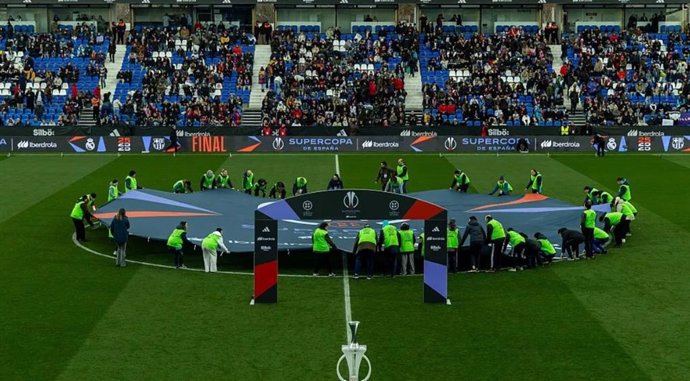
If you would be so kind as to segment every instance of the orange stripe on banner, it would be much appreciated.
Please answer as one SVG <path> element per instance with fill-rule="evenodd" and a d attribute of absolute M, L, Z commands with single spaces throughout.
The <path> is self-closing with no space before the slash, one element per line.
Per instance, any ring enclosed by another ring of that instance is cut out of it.
<path fill-rule="evenodd" d="M 198 212 L 186 212 L 164 211 L 129 211 L 126 213 L 128 218 L 144 218 L 167 217 L 183 217 L 206 216 L 212 216 L 217 214 Z M 99 219 L 106 219 L 113 218 L 118 212 L 109 212 L 107 213 L 95 213 L 94 216 Z"/>
<path fill-rule="evenodd" d="M 504 206 L 523 204 L 526 203 L 542 201 L 549 198 L 540 194 L 534 194 L 530 193 L 525 195 L 520 199 L 508 202 L 492 204 L 482 206 L 469 210 L 472 211 L 478 211 L 495 207 Z"/>
<path fill-rule="evenodd" d="M 253 145 L 245 147 L 239 150 L 238 152 L 242 152 L 244 153 L 248 152 L 252 152 L 262 143 L 258 143 Z"/>
<path fill-rule="evenodd" d="M 416 139 L 415 139 L 411 145 L 415 145 L 435 138 L 435 136 L 421 136 Z"/>

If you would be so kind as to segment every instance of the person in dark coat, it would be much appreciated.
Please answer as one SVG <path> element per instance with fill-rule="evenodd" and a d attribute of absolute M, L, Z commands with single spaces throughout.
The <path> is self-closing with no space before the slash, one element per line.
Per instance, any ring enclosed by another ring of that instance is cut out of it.
<path fill-rule="evenodd" d="M 483 227 L 478 222 L 477 218 L 471 215 L 460 243 L 461 248 L 468 236 L 470 240 L 469 255 L 470 255 L 471 269 L 469 272 L 478 272 L 480 265 L 480 256 L 486 237 L 486 233 Z"/>
<path fill-rule="evenodd" d="M 116 258 L 116 266 L 121 267 L 126 267 L 126 249 L 129 233 L 130 223 L 126 215 L 125 209 L 121 207 L 111 223 L 110 233 L 117 247 L 115 252 Z"/>
<path fill-rule="evenodd" d="M 581 232 L 567 229 L 565 227 L 558 229 L 558 233 L 562 238 L 562 242 L 561 249 L 563 254 L 567 252 L 569 261 L 579 259 L 579 245 L 585 242 L 585 237 Z"/>
<path fill-rule="evenodd" d="M 330 180 L 327 187 L 327 190 L 334 190 L 343 189 L 344 187 L 342 180 L 338 174 L 334 174 Z"/>

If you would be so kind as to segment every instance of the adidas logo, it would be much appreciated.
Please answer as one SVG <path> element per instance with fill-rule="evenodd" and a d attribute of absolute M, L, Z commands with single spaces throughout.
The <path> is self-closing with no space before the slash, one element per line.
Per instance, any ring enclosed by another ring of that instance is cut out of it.
<path fill-rule="evenodd" d="M 545 4 L 548 2 L 545 0 L 538 0 L 538 4 Z"/>
<path fill-rule="evenodd" d="M 230 0 L 223 0 L 223 2 L 221 3 L 226 4 L 232 4 L 232 1 Z"/>
<path fill-rule="evenodd" d="M 32 0 L 23 0 L 23 3 L 26 4 L 31 4 L 32 2 Z"/>
<path fill-rule="evenodd" d="M 348 136 L 346 131 L 343 129 L 342 129 L 336 134 L 336 136 L 345 137 L 343 136 Z"/>
<path fill-rule="evenodd" d="M 141 4 L 151 4 L 150 0 L 141 0 Z"/>
<path fill-rule="evenodd" d="M 264 233 L 270 233 L 271 231 L 269 227 L 268 226 L 266 227 L 261 231 Z"/>
<path fill-rule="evenodd" d="M 433 228 L 432 231 L 433 233 L 437 233 L 441 231 L 440 230 L 438 226 L 437 226 Z"/>
<path fill-rule="evenodd" d="M 403 130 L 400 132 L 400 136 L 403 137 L 410 137 L 412 135 L 411 130 Z"/>
<path fill-rule="evenodd" d="M 460 4 L 466 4 L 466 0 L 458 0 L 457 3 Z"/>
<path fill-rule="evenodd" d="M 117 129 L 113 129 L 113 130 L 109 135 L 109 136 L 114 137 L 119 137 L 121 136 L 118 130 Z"/>
<path fill-rule="evenodd" d="M 665 2 L 665 0 L 656 0 L 656 3 L 659 4 L 664 4 Z"/>
<path fill-rule="evenodd" d="M 639 131 L 635 129 L 628 131 L 627 136 L 632 137 L 637 137 L 639 135 Z"/>

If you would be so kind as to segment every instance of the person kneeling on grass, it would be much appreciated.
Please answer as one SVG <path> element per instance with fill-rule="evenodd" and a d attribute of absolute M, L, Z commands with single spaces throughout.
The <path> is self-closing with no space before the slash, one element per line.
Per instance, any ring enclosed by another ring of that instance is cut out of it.
<path fill-rule="evenodd" d="M 204 238 L 201 245 L 204 263 L 205 272 L 217 272 L 217 253 L 219 250 L 221 256 L 229 251 L 225 245 L 222 234 L 223 228 L 218 228 L 205 238 Z"/>
<path fill-rule="evenodd" d="M 278 199 L 285 199 L 286 197 L 286 189 L 285 184 L 281 181 L 277 181 L 271 189 L 269 193 L 269 198 Z"/>
<path fill-rule="evenodd" d="M 293 195 L 294 196 L 308 193 L 307 184 L 307 179 L 304 177 L 297 177 L 294 182 L 292 191 Z"/>
<path fill-rule="evenodd" d="M 585 243 L 585 236 L 581 232 L 568 229 L 564 227 L 558 230 L 558 234 L 562 237 L 561 251 L 568 254 L 568 261 L 572 261 L 578 259 L 580 259 L 579 254 L 579 244 Z"/>
<path fill-rule="evenodd" d="M 507 247 L 509 243 L 512 249 L 513 267 L 508 271 L 514 272 L 518 270 L 523 270 L 523 258 L 526 246 L 526 239 L 519 233 L 512 228 L 507 228 L 507 235 L 504 241 L 503 248 L 503 252 Z"/>
<path fill-rule="evenodd" d="M 599 254 L 606 254 L 607 250 L 606 248 L 610 242 L 610 235 L 605 231 L 599 227 L 595 227 L 593 235 L 594 239 L 593 244 L 594 253 Z"/>
<path fill-rule="evenodd" d="M 552 262 L 555 256 L 556 250 L 551 242 L 547 238 L 546 236 L 539 232 L 534 234 L 538 247 L 538 260 L 541 265 L 548 264 Z"/>
<path fill-rule="evenodd" d="M 259 197 L 266 197 L 266 191 L 268 183 L 266 179 L 261 178 L 255 183 L 254 188 L 254 196 Z"/>
<path fill-rule="evenodd" d="M 462 170 L 456 169 L 453 175 L 453 179 L 450 188 L 451 190 L 455 190 L 463 193 L 467 193 L 470 183 L 470 179 Z"/>
<path fill-rule="evenodd" d="M 184 243 L 193 244 L 187 239 L 187 235 L 188 223 L 185 221 L 181 221 L 180 223 L 173 231 L 170 235 L 167 241 L 167 245 L 168 249 L 174 256 L 175 265 L 176 269 L 183 268 L 188 268 L 184 265 L 183 258 L 183 251 L 182 251 Z"/>
<path fill-rule="evenodd" d="M 192 193 L 193 191 L 191 185 L 191 181 L 187 179 L 181 179 L 176 182 L 173 186 L 173 193 Z"/>

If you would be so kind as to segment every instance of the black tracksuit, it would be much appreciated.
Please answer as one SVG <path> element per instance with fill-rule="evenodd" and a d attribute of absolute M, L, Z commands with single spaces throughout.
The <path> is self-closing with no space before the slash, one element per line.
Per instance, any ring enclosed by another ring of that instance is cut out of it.
<path fill-rule="evenodd" d="M 575 256 L 575 257 L 579 258 L 579 245 L 585 241 L 585 236 L 580 232 L 573 230 L 565 230 L 561 235 L 562 239 L 562 243 L 561 248 L 562 252 L 567 252 L 569 257 L 569 258 L 573 258 L 573 251 Z"/>

